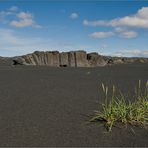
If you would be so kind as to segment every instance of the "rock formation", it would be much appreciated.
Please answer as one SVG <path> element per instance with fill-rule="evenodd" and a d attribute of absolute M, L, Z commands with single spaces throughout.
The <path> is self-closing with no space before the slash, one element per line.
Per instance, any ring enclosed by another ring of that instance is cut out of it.
<path fill-rule="evenodd" d="M 34 53 L 25 55 L 23 56 L 18 57 L 13 60 L 15 66 L 16 65 L 45 65 L 53 67 L 90 67 L 103 66 L 107 64 L 107 63 L 101 56 L 96 53 L 92 53 L 88 54 L 84 51 L 79 51 L 63 52 L 59 53 L 58 51 L 44 52 L 35 51 Z"/>
<path fill-rule="evenodd" d="M 90 66 L 90 67 L 103 66 L 105 66 L 107 64 L 107 60 L 106 62 L 105 59 L 100 55 L 97 54 L 99 53 L 91 53 L 87 54 L 87 56 L 88 62 Z"/>
<path fill-rule="evenodd" d="M 62 52 L 61 53 L 58 51 L 45 51 L 47 52 L 39 51 L 35 51 L 34 53 L 16 57 L 6 58 L 0 57 L 0 65 L 44 65 L 54 67 L 96 67 L 108 65 L 119 64 L 126 64 L 135 62 L 138 63 L 148 63 L 148 58 L 138 58 L 116 57 L 102 56 L 95 52 L 91 53 L 86 53 L 85 51 L 81 50 L 82 51 L 78 51 Z"/>
<path fill-rule="evenodd" d="M 76 63 L 75 67 L 89 67 L 88 61 L 87 58 L 87 53 L 84 51 L 76 51 L 75 54 L 75 63 Z"/>
<path fill-rule="evenodd" d="M 69 63 L 69 57 L 67 52 L 63 52 L 58 56 L 60 56 L 59 60 L 60 59 L 59 63 L 61 64 L 58 66 L 62 67 L 65 67 L 70 66 Z"/>
<path fill-rule="evenodd" d="M 69 64 L 70 67 L 75 67 L 76 65 L 76 61 L 75 52 L 68 52 L 68 56 Z"/>

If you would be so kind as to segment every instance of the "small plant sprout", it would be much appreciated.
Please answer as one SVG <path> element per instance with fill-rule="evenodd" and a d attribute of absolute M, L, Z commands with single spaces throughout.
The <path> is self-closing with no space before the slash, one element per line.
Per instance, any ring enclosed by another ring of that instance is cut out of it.
<path fill-rule="evenodd" d="M 122 123 L 124 125 L 130 124 L 131 125 L 137 125 L 143 127 L 147 127 L 148 125 L 148 80 L 146 83 L 144 92 L 142 91 L 141 86 L 141 80 L 139 80 L 138 86 L 135 93 L 136 93 L 134 102 L 126 101 L 130 99 L 124 97 L 126 96 L 121 93 L 121 92 L 117 95 L 116 93 L 117 91 L 114 85 L 113 84 L 112 91 L 112 95 L 109 103 L 108 98 L 108 86 L 105 86 L 102 82 L 102 91 L 103 89 L 105 103 L 101 104 L 101 110 L 96 112 L 92 118 L 91 117 L 90 122 L 104 121 L 105 122 L 105 126 L 108 131 L 111 131 L 113 126 L 118 123 Z"/>

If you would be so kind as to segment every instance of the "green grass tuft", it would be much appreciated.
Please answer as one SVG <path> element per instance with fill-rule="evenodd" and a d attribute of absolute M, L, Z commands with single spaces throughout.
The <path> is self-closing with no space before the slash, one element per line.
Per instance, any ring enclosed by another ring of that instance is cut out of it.
<path fill-rule="evenodd" d="M 94 122 L 103 121 L 105 122 L 105 126 L 109 132 L 110 130 L 111 132 L 113 125 L 115 125 L 117 123 L 121 123 L 124 125 L 130 124 L 132 125 L 136 125 L 144 127 L 147 127 L 148 123 L 148 80 L 145 85 L 145 90 L 146 91 L 142 92 L 141 85 L 141 81 L 139 80 L 138 88 L 136 89 L 135 94 L 135 101 L 133 102 L 127 101 L 129 102 L 125 101 L 130 99 L 126 99 L 124 95 L 120 92 L 117 96 L 116 92 L 117 92 L 115 87 L 113 84 L 112 91 L 112 98 L 111 96 L 109 103 L 108 100 L 108 87 L 106 86 L 102 83 L 102 89 L 105 96 L 105 102 L 100 106 L 102 107 L 101 111 L 99 111 L 95 112 L 94 116 L 90 119 L 90 122 Z"/>

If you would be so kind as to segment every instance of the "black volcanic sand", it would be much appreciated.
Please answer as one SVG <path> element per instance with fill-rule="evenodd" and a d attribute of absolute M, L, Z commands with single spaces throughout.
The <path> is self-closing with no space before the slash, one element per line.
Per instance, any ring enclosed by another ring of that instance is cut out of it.
<path fill-rule="evenodd" d="M 120 88 L 124 92 L 128 92 L 132 93 L 134 88 L 140 78 L 144 83 L 148 78 L 148 64 L 130 64 L 128 65 L 120 65 L 97 68 L 59 68 L 23 66 L 15 67 L 1 66 L 0 69 L 0 146 L 148 146 L 148 130 L 136 127 L 133 127 L 133 131 L 129 128 L 125 129 L 113 128 L 113 132 L 107 133 L 103 125 L 104 124 L 85 124 L 88 119 L 87 115 L 91 114 L 95 110 L 99 109 L 99 103 L 102 103 L 103 99 L 100 87 L 102 82 L 110 86 L 114 84 Z"/>

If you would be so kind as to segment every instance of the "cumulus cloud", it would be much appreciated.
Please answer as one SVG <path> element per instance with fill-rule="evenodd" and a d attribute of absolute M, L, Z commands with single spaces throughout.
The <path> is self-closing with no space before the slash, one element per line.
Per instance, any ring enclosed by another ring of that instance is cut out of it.
<path fill-rule="evenodd" d="M 134 31 L 123 31 L 125 32 L 121 32 L 120 35 L 121 37 L 126 38 L 134 38 L 138 36 L 138 33 Z"/>
<path fill-rule="evenodd" d="M 144 28 L 148 29 L 148 7 L 143 7 L 137 11 L 137 13 L 132 15 L 119 18 L 117 18 L 110 20 L 96 20 L 92 21 L 86 20 L 83 21 L 83 24 L 89 26 L 113 26 L 111 27 L 124 26 L 131 27 Z"/>
<path fill-rule="evenodd" d="M 95 38 L 105 38 L 113 36 L 115 34 L 112 32 L 95 32 L 91 34 L 90 37 Z"/>
<path fill-rule="evenodd" d="M 0 21 L 4 23 L 5 21 L 5 23 L 15 27 L 20 27 L 18 28 L 31 26 L 35 28 L 40 28 L 42 27 L 35 22 L 33 14 L 32 14 L 29 12 L 17 11 L 19 10 L 18 7 L 14 6 L 13 6 L 8 9 L 4 11 L 1 11 L 0 14 Z M 11 15 L 12 19 L 10 20 L 6 17 L 9 15 Z"/>
<path fill-rule="evenodd" d="M 138 36 L 138 33 L 134 31 L 129 31 L 125 29 L 121 28 L 117 28 L 116 27 L 115 32 L 95 32 L 89 35 L 91 36 L 89 37 L 96 38 L 94 39 L 99 38 L 105 38 L 110 37 L 115 35 L 121 37 L 121 38 L 125 38 L 129 39 L 134 38 Z"/>
<path fill-rule="evenodd" d="M 36 24 L 34 20 L 34 17 L 31 13 L 27 12 L 21 12 L 16 15 L 19 20 L 12 20 L 10 23 L 11 26 L 20 27 L 24 27 L 31 26 L 37 28 L 41 28 L 41 26 Z"/>
<path fill-rule="evenodd" d="M 33 19 L 33 15 L 31 13 L 27 12 L 21 12 L 17 14 L 17 17 L 21 19 Z"/>
<path fill-rule="evenodd" d="M 32 26 L 33 24 L 33 20 L 31 19 L 24 19 L 17 21 L 15 20 L 11 21 L 10 24 L 11 26 L 20 27 Z"/>
<path fill-rule="evenodd" d="M 38 36 L 40 37 L 33 36 L 27 35 L 29 36 L 25 36 L 21 33 L 15 30 L 9 29 L 0 28 L 0 36 L 1 34 L 0 41 L 0 56 L 14 56 L 26 54 L 34 52 L 36 50 L 42 51 L 40 50 L 47 51 L 55 50 L 64 51 L 69 51 L 69 49 L 73 50 L 82 48 L 80 46 L 73 43 L 68 40 L 66 42 L 65 40 L 63 41 L 60 40 L 60 41 L 56 39 L 56 40 L 50 38 L 44 37 Z M 85 48 L 86 48 L 86 45 L 82 47 Z"/>
<path fill-rule="evenodd" d="M 41 26 L 36 24 L 35 20 L 34 22 L 34 17 L 31 13 L 27 12 L 21 12 L 17 13 L 16 17 L 20 20 L 12 20 L 10 23 L 11 26 L 20 27 L 24 27 L 31 26 L 37 28 L 41 28 Z"/>
<path fill-rule="evenodd" d="M 4 49 L 6 48 L 3 46 L 12 47 L 10 46 L 15 47 L 19 47 L 19 46 L 23 48 L 23 46 L 29 44 L 27 45 L 37 44 L 37 42 L 39 43 L 43 42 L 41 41 L 44 41 L 39 38 L 35 38 L 31 37 L 33 38 L 29 37 L 31 38 L 28 37 L 26 38 L 20 35 L 18 35 L 18 33 L 13 30 L 9 29 L 0 29 L 1 38 L 0 39 L 0 46 L 3 50 Z M 11 51 L 11 48 L 10 49 Z"/>
<path fill-rule="evenodd" d="M 123 38 L 128 38 L 128 39 L 137 37 L 138 35 L 138 33 L 134 31 L 130 31 L 124 28 L 119 27 L 115 28 L 115 31 L 120 34 L 118 35 Z"/>
<path fill-rule="evenodd" d="M 24 54 L 31 52 L 33 52 L 35 50 L 39 50 L 46 49 L 50 48 L 51 40 L 48 38 L 46 38 L 46 40 L 43 38 L 37 37 L 33 37 L 27 36 L 29 37 L 25 37 L 21 34 L 17 34 L 19 33 L 15 31 L 10 29 L 2 29 L 1 27 L 0 32 L 1 36 L 0 41 L 0 49 L 1 55 L 0 56 L 8 56 L 3 54 L 2 53 L 8 52 L 6 53 L 10 53 L 8 55 L 14 56 Z"/>
<path fill-rule="evenodd" d="M 70 18 L 73 19 L 77 19 L 79 17 L 78 13 L 73 12 L 72 14 L 71 12 Z"/>

